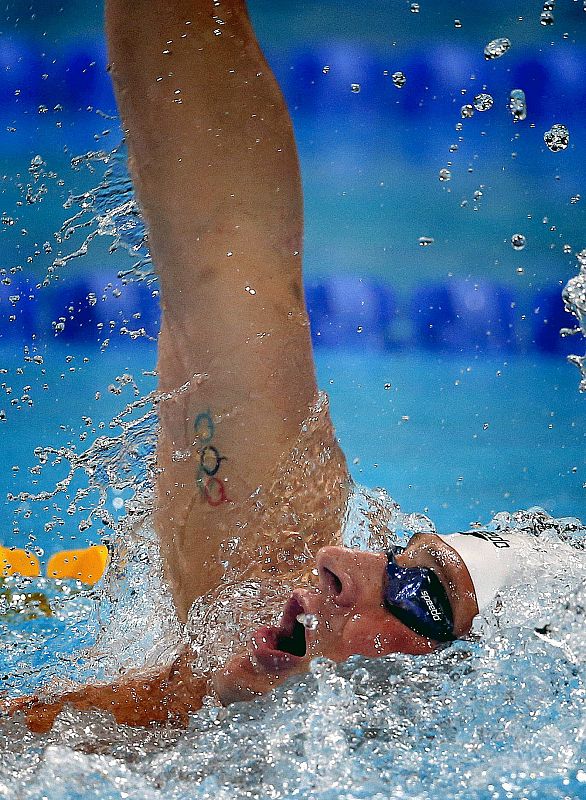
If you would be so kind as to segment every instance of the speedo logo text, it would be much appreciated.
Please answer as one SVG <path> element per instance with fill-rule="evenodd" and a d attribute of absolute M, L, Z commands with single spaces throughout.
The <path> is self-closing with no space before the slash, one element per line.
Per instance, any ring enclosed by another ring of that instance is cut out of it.
<path fill-rule="evenodd" d="M 441 617 L 440 613 L 435 606 L 427 590 L 422 591 L 422 596 L 431 614 L 434 621 L 440 621 Z"/>

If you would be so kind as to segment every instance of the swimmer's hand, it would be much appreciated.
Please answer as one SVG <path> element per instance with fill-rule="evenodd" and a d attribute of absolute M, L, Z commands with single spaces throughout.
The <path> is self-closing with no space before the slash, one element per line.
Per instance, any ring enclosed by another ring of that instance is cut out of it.
<path fill-rule="evenodd" d="M 206 681 L 194 677 L 190 665 L 190 654 L 185 650 L 171 665 L 154 674 L 123 679 L 116 683 L 105 685 L 85 686 L 77 690 L 65 693 L 49 701 L 33 696 L 23 697 L 0 703 L 0 713 L 9 716 L 22 715 L 27 726 L 33 733 L 45 733 L 51 729 L 58 714 L 66 707 L 72 707 L 82 711 L 93 710 L 109 711 L 119 724 L 140 727 L 170 723 L 186 726 L 190 713 L 200 709 L 206 690 Z"/>

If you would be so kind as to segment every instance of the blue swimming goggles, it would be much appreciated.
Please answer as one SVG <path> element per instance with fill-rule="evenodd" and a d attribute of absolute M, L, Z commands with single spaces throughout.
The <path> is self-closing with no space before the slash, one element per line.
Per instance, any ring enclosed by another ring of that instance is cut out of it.
<path fill-rule="evenodd" d="M 386 583 L 384 589 L 384 604 L 388 611 L 404 624 L 417 633 L 430 639 L 441 642 L 454 640 L 454 631 L 453 612 L 446 592 L 440 580 L 432 569 L 424 567 L 402 567 L 396 563 L 395 556 L 401 549 L 397 548 L 387 553 Z"/>

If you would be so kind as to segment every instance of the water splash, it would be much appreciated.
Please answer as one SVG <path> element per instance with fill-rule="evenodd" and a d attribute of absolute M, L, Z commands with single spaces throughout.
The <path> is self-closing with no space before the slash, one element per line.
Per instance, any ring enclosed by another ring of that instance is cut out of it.
<path fill-rule="evenodd" d="M 369 488 L 353 483 L 348 500 L 343 526 L 343 546 L 364 550 L 383 552 L 396 545 L 404 546 L 412 534 L 419 533 L 435 533 L 435 527 L 432 521 L 423 515 L 403 512 L 398 504 L 384 488 Z"/>
<path fill-rule="evenodd" d="M 576 519 L 554 519 L 538 508 L 511 514 L 499 514 L 487 525 L 489 529 L 515 528 L 528 536 L 539 577 L 506 598 L 497 599 L 490 615 L 478 620 L 473 636 L 426 656 L 393 655 L 373 661 L 354 656 L 341 666 L 321 657 L 312 662 L 310 674 L 293 679 L 258 701 L 220 709 L 208 706 L 192 717 L 188 731 L 164 730 L 137 731 L 114 724 L 108 714 L 67 711 L 59 719 L 54 730 L 42 740 L 36 739 L 17 723 L 0 722 L 3 756 L 0 798 L 35 800 L 44 796 L 71 799 L 81 796 L 113 800 L 233 800 L 308 797 L 318 800 L 409 797 L 420 800 L 443 795 L 454 800 L 484 800 L 497 796 L 579 800 L 583 796 L 586 713 L 584 610 L 586 606 L 584 526 Z"/>
<path fill-rule="evenodd" d="M 563 290 L 562 295 L 566 310 L 573 314 L 578 321 L 579 327 L 562 329 L 562 335 L 573 335 L 581 333 L 586 337 L 586 248 L 576 254 L 579 270 L 578 274 L 569 280 Z M 580 371 L 581 379 L 579 385 L 579 392 L 586 392 L 586 354 L 582 355 L 568 355 L 568 360 L 577 366 Z"/>
<path fill-rule="evenodd" d="M 93 172 L 99 167 L 106 167 L 98 184 L 82 194 L 70 196 L 64 204 L 65 210 L 75 210 L 74 214 L 66 219 L 56 235 L 57 242 L 62 246 L 62 250 L 48 269 L 46 283 L 55 272 L 67 266 L 70 262 L 87 254 L 92 243 L 96 238 L 104 236 L 113 239 L 109 249 L 111 253 L 121 249 L 126 251 L 134 261 L 131 267 L 120 272 L 119 277 L 125 280 L 155 280 L 148 244 L 147 232 L 134 196 L 132 184 L 126 167 L 126 149 L 123 142 L 111 151 L 103 150 L 89 152 L 73 158 L 71 164 L 74 169 L 86 168 Z M 82 235 L 84 240 L 63 253 L 67 245 Z"/>
<path fill-rule="evenodd" d="M 67 501 L 67 514 L 72 516 L 84 508 L 83 504 L 91 497 L 89 514 L 79 523 L 80 532 L 86 531 L 96 520 L 108 528 L 115 528 L 115 520 L 108 508 L 109 493 L 132 490 L 136 498 L 128 504 L 127 510 L 134 514 L 148 510 L 155 472 L 155 447 L 157 431 L 157 420 L 156 407 L 161 399 L 160 395 L 152 393 L 129 404 L 108 424 L 111 429 L 120 428 L 120 434 L 113 436 L 98 436 L 88 448 L 78 453 L 76 445 L 57 447 L 50 446 L 36 447 L 35 452 L 39 467 L 36 474 L 49 463 L 53 466 L 67 465 L 67 475 L 55 483 L 53 489 L 36 493 L 25 491 L 8 495 L 8 500 L 20 503 L 45 502 L 63 496 Z M 75 479 L 82 475 L 81 486 L 75 489 Z M 63 520 L 54 517 L 52 525 L 62 524 Z M 146 409 L 139 417 L 135 416 Z"/>

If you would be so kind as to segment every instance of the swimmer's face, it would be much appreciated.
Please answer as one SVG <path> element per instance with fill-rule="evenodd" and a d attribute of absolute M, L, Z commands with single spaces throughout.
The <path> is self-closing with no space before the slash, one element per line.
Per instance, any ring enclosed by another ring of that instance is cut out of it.
<path fill-rule="evenodd" d="M 438 648 L 439 642 L 415 632 L 391 613 L 383 602 L 387 575 L 387 558 L 385 554 L 360 551 L 339 547 L 324 547 L 317 554 L 318 583 L 317 587 L 296 589 L 285 606 L 279 628 L 262 627 L 253 633 L 245 653 L 234 656 L 214 678 L 216 689 L 223 703 L 249 699 L 268 691 L 291 675 L 307 672 L 312 658 L 322 656 L 342 662 L 354 653 L 374 658 L 396 652 L 424 654 Z M 413 537 L 405 551 L 396 557 L 397 564 L 404 567 L 425 567 L 433 570 L 446 592 L 453 612 L 454 637 L 468 634 L 473 619 L 478 611 L 472 584 L 465 566 L 457 554 L 437 536 L 426 534 Z M 305 627 L 296 619 L 305 614 Z"/>

